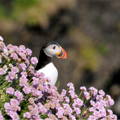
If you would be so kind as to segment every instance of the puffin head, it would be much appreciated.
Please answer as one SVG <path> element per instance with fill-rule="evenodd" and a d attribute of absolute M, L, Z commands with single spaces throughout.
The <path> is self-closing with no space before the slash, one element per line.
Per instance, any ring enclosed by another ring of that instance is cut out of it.
<path fill-rule="evenodd" d="M 66 51 L 57 43 L 55 42 L 51 42 L 53 43 L 50 43 L 43 49 L 45 54 L 50 57 L 54 57 L 54 56 L 58 58 L 65 59 L 67 59 L 67 55 L 68 56 Z"/>

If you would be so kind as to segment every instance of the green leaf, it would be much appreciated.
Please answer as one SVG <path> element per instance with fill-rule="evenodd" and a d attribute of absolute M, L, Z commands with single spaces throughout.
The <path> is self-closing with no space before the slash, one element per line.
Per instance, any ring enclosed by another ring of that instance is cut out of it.
<path fill-rule="evenodd" d="M 43 114 L 39 116 L 43 119 L 48 118 L 48 115 L 47 114 Z"/>

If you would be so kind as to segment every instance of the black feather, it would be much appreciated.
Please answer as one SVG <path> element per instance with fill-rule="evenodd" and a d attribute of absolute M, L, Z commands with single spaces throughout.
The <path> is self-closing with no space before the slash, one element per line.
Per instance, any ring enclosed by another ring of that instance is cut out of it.
<path fill-rule="evenodd" d="M 49 63 L 50 63 L 52 58 L 48 56 L 44 53 L 44 48 L 46 47 L 42 47 L 42 49 L 40 51 L 39 60 L 37 65 L 35 69 L 38 70 L 43 67 Z"/>

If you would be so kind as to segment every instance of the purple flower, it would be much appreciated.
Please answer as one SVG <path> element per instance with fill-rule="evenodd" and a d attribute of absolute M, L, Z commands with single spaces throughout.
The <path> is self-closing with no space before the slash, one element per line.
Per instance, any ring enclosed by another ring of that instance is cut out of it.
<path fill-rule="evenodd" d="M 24 86 L 23 90 L 25 94 L 30 94 L 32 90 L 30 86 Z"/>
<path fill-rule="evenodd" d="M 0 110 L 0 120 L 4 120 L 4 118 Z"/>
<path fill-rule="evenodd" d="M 6 89 L 6 93 L 12 95 L 13 95 L 15 91 L 14 88 L 10 87 Z"/>
<path fill-rule="evenodd" d="M 28 83 L 28 80 L 25 75 L 22 75 L 22 77 L 20 77 L 19 82 L 19 84 L 21 87 L 26 86 L 28 85 L 27 81 Z"/>
<path fill-rule="evenodd" d="M 31 59 L 31 63 L 34 65 L 36 65 L 38 63 L 38 59 L 36 57 L 32 57 Z"/>
<path fill-rule="evenodd" d="M 72 99 L 76 98 L 77 96 L 73 90 L 69 90 L 68 92 L 70 95 Z"/>
<path fill-rule="evenodd" d="M 73 83 L 68 83 L 67 86 L 70 90 L 74 91 L 75 90 L 74 87 Z"/>
<path fill-rule="evenodd" d="M 32 51 L 28 48 L 26 49 L 26 53 L 29 57 L 30 56 L 32 55 Z"/>
<path fill-rule="evenodd" d="M 70 119 L 72 120 L 76 120 L 76 119 L 74 115 L 70 115 Z"/>
<path fill-rule="evenodd" d="M 12 119 L 13 120 L 20 120 L 20 119 L 17 113 L 13 111 L 9 111 L 8 114 Z"/>
<path fill-rule="evenodd" d="M 47 113 L 48 109 L 47 111 L 47 108 L 41 103 L 36 104 L 38 105 L 38 109 L 40 113 L 44 114 Z"/>
<path fill-rule="evenodd" d="M 18 67 L 12 67 L 11 70 L 11 72 L 16 73 L 20 72 L 19 71 Z"/>
<path fill-rule="evenodd" d="M 23 114 L 24 118 L 29 118 L 27 119 L 31 118 L 31 116 L 30 112 L 26 112 L 25 114 L 24 112 L 24 116 Z"/>
<path fill-rule="evenodd" d="M 25 71 L 27 67 L 26 64 L 22 63 L 18 65 L 20 66 L 19 67 L 24 71 Z"/>
<path fill-rule="evenodd" d="M 66 90 L 64 88 L 61 93 L 61 94 L 63 97 L 66 96 Z"/>
<path fill-rule="evenodd" d="M 25 53 L 26 51 L 26 49 L 24 45 L 20 45 L 19 47 L 19 51 Z"/>
<path fill-rule="evenodd" d="M 70 98 L 66 96 L 64 98 L 66 103 L 70 103 Z"/>
<path fill-rule="evenodd" d="M 85 98 L 87 99 L 85 100 L 89 100 L 90 98 L 90 93 L 86 91 L 83 92 Z"/>
<path fill-rule="evenodd" d="M 39 78 L 34 77 L 32 78 L 33 80 L 32 84 L 34 85 L 38 85 L 40 81 L 39 82 Z"/>
<path fill-rule="evenodd" d="M 74 100 L 74 101 L 72 105 L 74 107 L 78 106 L 79 107 L 83 106 L 83 101 L 81 99 L 77 98 L 75 99 Z"/>
<path fill-rule="evenodd" d="M 87 90 L 85 86 L 81 86 L 80 89 L 80 90 L 84 91 L 88 91 Z"/>
<path fill-rule="evenodd" d="M 105 92 L 103 90 L 99 90 L 98 93 L 103 96 L 105 96 Z"/>
<path fill-rule="evenodd" d="M 23 95 L 20 91 L 16 90 L 18 91 L 15 91 L 14 95 L 16 96 L 19 101 L 22 101 L 23 99 Z"/>
<path fill-rule="evenodd" d="M 69 115 L 73 113 L 73 110 L 69 104 L 63 104 L 64 112 L 64 114 Z"/>
<path fill-rule="evenodd" d="M 18 47 L 16 46 L 11 45 L 13 44 L 9 44 L 7 47 L 10 53 L 14 52 L 18 50 Z"/>
<path fill-rule="evenodd" d="M 10 103 L 5 103 L 4 106 L 5 109 L 8 110 L 10 109 Z"/>
<path fill-rule="evenodd" d="M 1 35 L 0 37 L 0 41 L 2 41 L 3 43 L 4 39 Z"/>
<path fill-rule="evenodd" d="M 11 53 L 10 57 L 14 59 L 14 60 L 18 60 L 19 57 L 18 56 L 16 53 Z"/>
<path fill-rule="evenodd" d="M 114 101 L 111 97 L 110 95 L 106 95 L 106 100 L 108 101 L 106 101 L 108 105 L 109 106 L 110 106 L 114 105 Z"/>
<path fill-rule="evenodd" d="M 0 75 L 4 75 L 6 73 L 4 69 L 2 68 L 0 68 Z"/>
<path fill-rule="evenodd" d="M 5 46 L 5 45 L 1 40 L 0 42 L 0 50 L 4 52 Z"/>
<path fill-rule="evenodd" d="M 10 101 L 10 105 L 11 104 L 17 105 L 16 106 L 20 104 L 20 102 L 16 99 L 11 99 Z"/>
<path fill-rule="evenodd" d="M 94 96 L 97 95 L 98 91 L 96 88 L 92 87 L 89 88 L 91 94 Z"/>
<path fill-rule="evenodd" d="M 18 51 L 19 56 L 24 60 L 26 60 L 27 59 L 25 53 L 20 51 Z"/>
<path fill-rule="evenodd" d="M 58 118 L 62 118 L 64 114 L 64 109 L 62 107 L 58 107 L 57 109 L 57 113 L 56 114 Z"/>
<path fill-rule="evenodd" d="M 74 107 L 74 112 L 78 115 L 80 115 L 81 111 L 80 108 L 76 107 Z"/>
<path fill-rule="evenodd" d="M 8 75 L 11 81 L 12 80 L 16 78 L 16 73 L 12 72 L 9 72 Z"/>

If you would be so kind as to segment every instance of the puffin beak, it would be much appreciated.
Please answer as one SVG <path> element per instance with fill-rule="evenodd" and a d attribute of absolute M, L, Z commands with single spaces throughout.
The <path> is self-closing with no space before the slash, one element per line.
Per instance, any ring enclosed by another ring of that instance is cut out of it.
<path fill-rule="evenodd" d="M 60 53 L 56 53 L 57 58 L 66 59 L 68 58 L 68 55 L 66 51 L 62 48 L 61 47 L 61 52 Z"/>

